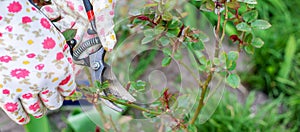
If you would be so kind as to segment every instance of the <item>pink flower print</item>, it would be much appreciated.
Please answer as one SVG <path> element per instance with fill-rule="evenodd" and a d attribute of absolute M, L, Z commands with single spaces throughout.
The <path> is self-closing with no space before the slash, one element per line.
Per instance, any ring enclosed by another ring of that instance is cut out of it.
<path fill-rule="evenodd" d="M 73 3 L 70 1 L 65 1 L 67 2 L 67 6 L 72 10 L 74 10 L 74 3 Z"/>
<path fill-rule="evenodd" d="M 74 89 L 69 95 L 69 96 L 73 95 L 76 91 L 76 89 Z"/>
<path fill-rule="evenodd" d="M 64 54 L 62 52 L 58 52 L 60 53 L 57 53 L 56 58 L 56 60 L 60 60 L 64 58 Z"/>
<path fill-rule="evenodd" d="M 0 37 L 4 36 L 3 35 L 0 31 Z"/>
<path fill-rule="evenodd" d="M 22 23 L 25 24 L 32 22 L 32 19 L 30 17 L 26 16 L 22 17 Z"/>
<path fill-rule="evenodd" d="M 113 10 L 108 13 L 112 16 L 114 15 L 114 11 Z"/>
<path fill-rule="evenodd" d="M 103 22 L 104 20 L 104 15 L 100 15 L 102 16 L 98 16 L 97 19 L 98 21 Z"/>
<path fill-rule="evenodd" d="M 15 112 L 18 108 L 18 104 L 16 103 L 6 103 L 5 106 L 4 106 L 7 111 L 11 112 Z"/>
<path fill-rule="evenodd" d="M 105 29 L 103 27 L 100 31 L 100 35 L 103 36 L 105 36 Z"/>
<path fill-rule="evenodd" d="M 42 98 L 40 99 L 44 102 L 49 102 L 49 100 Z"/>
<path fill-rule="evenodd" d="M 39 64 L 35 66 L 35 69 L 38 70 L 43 70 L 44 66 L 44 64 Z"/>
<path fill-rule="evenodd" d="M 48 37 L 43 41 L 42 45 L 43 43 L 43 48 L 46 49 L 53 49 L 55 47 L 56 43 L 52 38 Z"/>
<path fill-rule="evenodd" d="M 14 13 L 18 13 L 20 10 L 21 12 L 22 6 L 19 2 L 12 1 L 14 2 L 10 3 L 8 7 L 7 7 L 9 12 Z"/>
<path fill-rule="evenodd" d="M 7 26 L 5 29 L 10 32 L 14 29 L 13 28 L 12 26 Z"/>
<path fill-rule="evenodd" d="M 72 62 L 72 58 L 68 57 L 67 59 L 70 64 L 72 64 L 73 60 Z"/>
<path fill-rule="evenodd" d="M 45 90 L 47 91 L 43 91 L 42 94 L 48 94 L 49 92 L 49 90 Z"/>
<path fill-rule="evenodd" d="M 26 55 L 28 58 L 34 58 L 36 55 L 34 53 L 31 53 Z"/>
<path fill-rule="evenodd" d="M 73 26 L 77 23 L 74 21 L 71 22 L 71 27 L 75 27 Z"/>
<path fill-rule="evenodd" d="M 55 12 L 54 11 L 51 7 L 47 6 L 44 8 L 47 12 L 51 13 Z"/>
<path fill-rule="evenodd" d="M 63 52 L 65 52 L 69 47 L 66 43 L 63 48 Z"/>
<path fill-rule="evenodd" d="M 25 118 L 21 118 L 18 122 L 22 123 L 23 122 L 25 121 Z"/>
<path fill-rule="evenodd" d="M 8 89 L 4 89 L 2 92 L 2 93 L 7 95 L 11 93 L 10 92 Z"/>
<path fill-rule="evenodd" d="M 70 81 L 71 77 L 71 75 L 67 76 L 64 80 L 61 81 L 59 85 L 65 85 Z"/>
<path fill-rule="evenodd" d="M 40 108 L 40 103 L 38 102 L 34 103 L 33 105 L 29 106 L 29 109 L 35 112 L 36 111 Z"/>
<path fill-rule="evenodd" d="M 12 60 L 12 58 L 11 57 L 6 55 L 7 56 L 1 56 L 0 58 L 0 62 L 8 63 L 8 62 Z"/>
<path fill-rule="evenodd" d="M 32 7 L 31 9 L 34 11 L 36 11 L 36 8 Z"/>
<path fill-rule="evenodd" d="M 34 96 L 30 93 L 29 93 L 22 95 L 22 98 L 25 99 L 29 99 L 33 97 Z"/>
<path fill-rule="evenodd" d="M 4 19 L 2 18 L 4 17 L 0 16 L 0 20 Z"/>
<path fill-rule="evenodd" d="M 38 116 L 33 116 L 36 118 L 40 118 L 44 115 L 42 114 Z"/>
<path fill-rule="evenodd" d="M 30 72 L 28 70 L 24 69 L 16 69 L 11 71 L 11 75 L 12 77 L 16 77 L 18 79 L 23 78 L 25 78 L 30 75 L 29 74 Z"/>
<path fill-rule="evenodd" d="M 78 11 L 83 11 L 83 9 L 84 9 L 82 5 L 79 5 L 78 7 Z"/>
<path fill-rule="evenodd" d="M 45 18 L 42 18 L 40 21 L 41 24 L 44 28 L 49 29 L 50 29 L 51 26 L 49 21 Z"/>

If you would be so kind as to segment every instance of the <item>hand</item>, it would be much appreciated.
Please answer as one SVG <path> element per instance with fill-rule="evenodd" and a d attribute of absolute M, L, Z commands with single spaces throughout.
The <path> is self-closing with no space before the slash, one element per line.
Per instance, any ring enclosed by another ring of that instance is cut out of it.
<path fill-rule="evenodd" d="M 72 66 L 71 68 L 72 59 L 69 53 L 69 49 L 62 35 L 39 10 L 34 7 L 26 0 L 19 0 L 9 1 L 0 1 L 0 67 L 0 106 L 12 120 L 19 124 L 26 124 L 30 121 L 28 114 L 30 114 L 38 118 L 44 115 L 47 108 L 51 110 L 58 109 L 63 104 L 63 96 L 68 96 L 75 91 L 75 85 Z"/>
<path fill-rule="evenodd" d="M 46 16 L 52 20 L 60 18 L 58 17 L 63 18 L 58 21 L 53 23 L 63 32 L 67 29 L 77 29 L 77 33 L 75 38 L 79 44 L 84 41 L 91 38 L 96 36 L 87 34 L 87 30 L 90 25 L 85 10 L 82 0 L 52 0 L 52 5 L 47 5 L 42 7 L 41 10 Z M 107 51 L 111 51 L 116 43 L 116 39 L 114 29 L 113 31 L 114 25 L 113 18 L 114 16 L 115 0 L 91 0 L 94 10 L 96 20 L 97 32 L 101 40 L 103 46 Z"/>

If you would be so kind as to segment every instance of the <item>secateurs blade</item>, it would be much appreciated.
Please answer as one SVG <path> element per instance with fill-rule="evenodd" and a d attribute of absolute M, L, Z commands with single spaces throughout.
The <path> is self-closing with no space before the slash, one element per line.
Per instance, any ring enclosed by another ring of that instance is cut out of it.
<path fill-rule="evenodd" d="M 74 39 L 68 42 L 69 45 L 71 49 L 71 53 L 75 61 L 80 63 L 82 65 L 90 67 L 91 71 L 92 79 L 93 82 L 98 81 L 101 83 L 108 81 L 109 85 L 109 88 L 103 90 L 99 95 L 106 96 L 112 95 L 118 98 L 126 100 L 131 102 L 135 102 L 136 101 L 134 97 L 123 87 L 117 79 L 112 70 L 110 66 L 104 62 L 105 51 L 103 45 L 102 47 L 100 39 L 97 33 L 94 13 L 93 11 L 93 7 L 90 2 L 89 0 L 83 0 L 83 1 L 91 27 L 92 28 L 88 29 L 87 33 L 91 35 L 96 35 L 96 37 L 88 40 L 80 44 L 75 48 L 74 47 L 76 43 Z M 121 108 L 113 102 L 101 98 L 101 100 L 104 104 L 113 109 L 119 112 L 123 112 L 123 109 Z M 86 58 L 79 58 L 80 55 L 89 48 L 94 46 L 96 45 L 100 45 L 98 49 L 94 52 L 89 54 Z"/>

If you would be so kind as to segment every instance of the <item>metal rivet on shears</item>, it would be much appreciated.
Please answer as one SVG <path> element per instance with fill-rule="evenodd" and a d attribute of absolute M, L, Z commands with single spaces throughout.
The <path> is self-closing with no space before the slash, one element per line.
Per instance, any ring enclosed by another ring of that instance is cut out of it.
<path fill-rule="evenodd" d="M 91 67 L 93 70 L 98 70 L 100 67 L 100 63 L 98 62 L 94 62 Z"/>

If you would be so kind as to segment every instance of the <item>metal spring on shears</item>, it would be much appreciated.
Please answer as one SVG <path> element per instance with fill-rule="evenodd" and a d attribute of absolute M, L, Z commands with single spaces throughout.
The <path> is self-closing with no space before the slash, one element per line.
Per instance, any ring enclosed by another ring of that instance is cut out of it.
<path fill-rule="evenodd" d="M 73 59 L 78 59 L 78 58 L 80 55 L 81 54 L 88 48 L 90 48 L 92 46 L 99 44 L 101 44 L 100 38 L 99 37 L 95 37 L 95 38 L 90 39 L 84 42 L 80 45 L 79 46 L 74 52 L 73 54 L 74 56 L 72 57 L 76 57 Z"/>

